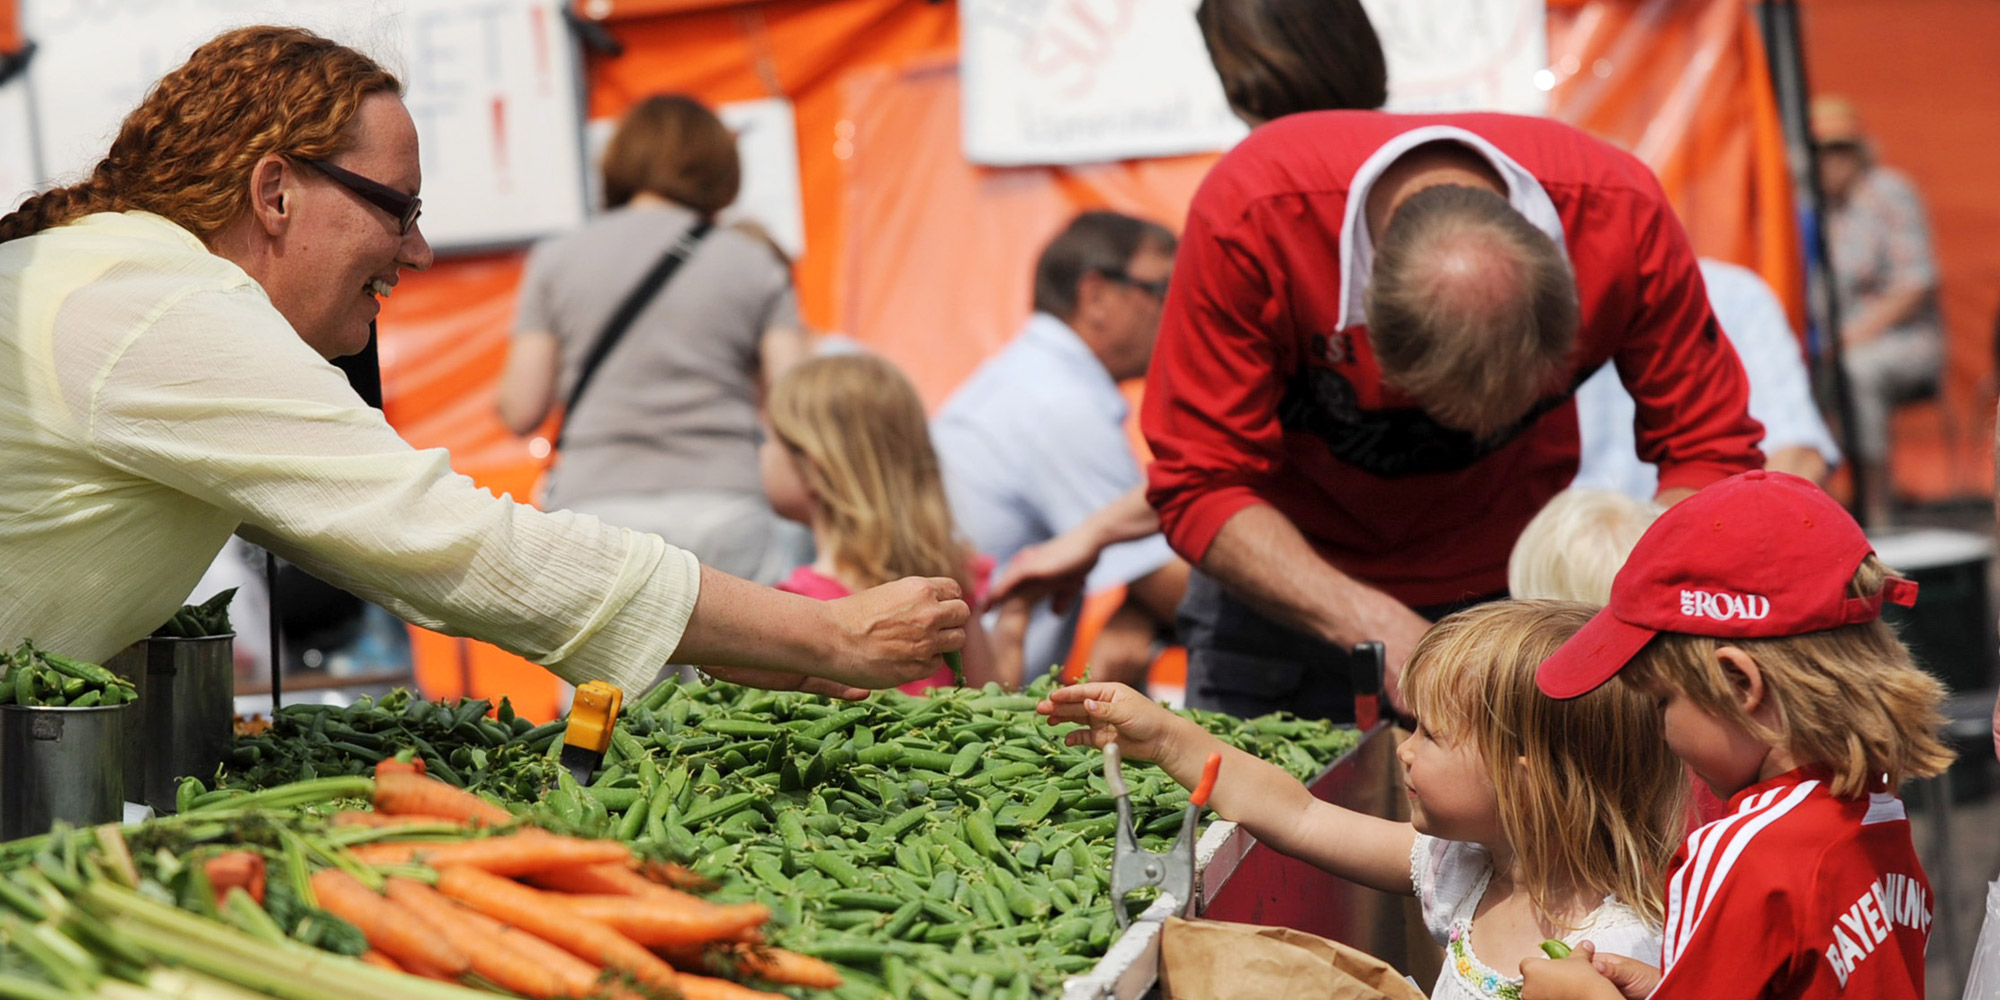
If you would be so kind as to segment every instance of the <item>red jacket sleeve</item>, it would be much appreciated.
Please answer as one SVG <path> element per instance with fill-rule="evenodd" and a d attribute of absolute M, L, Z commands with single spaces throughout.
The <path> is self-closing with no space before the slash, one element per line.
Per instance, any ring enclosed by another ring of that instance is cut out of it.
<path fill-rule="evenodd" d="M 1237 512 L 1262 501 L 1258 486 L 1280 467 L 1283 436 L 1277 413 L 1296 351 L 1283 308 L 1283 278 L 1260 267 L 1258 248 L 1241 243 L 1231 232 L 1244 230 L 1235 217 L 1216 218 L 1214 202 L 1221 200 L 1221 178 L 1213 173 L 1196 198 L 1176 261 L 1174 281 L 1164 310 L 1141 411 L 1141 428 L 1155 456 L 1149 470 L 1149 500 L 1160 514 L 1163 531 L 1176 551 L 1197 566 L 1222 525 Z"/>
<path fill-rule="evenodd" d="M 1614 356 L 1621 379 L 1636 406 L 1635 433 L 1638 457 L 1659 466 L 1658 490 L 1697 489 L 1737 473 L 1764 466 L 1763 454 L 1756 447 L 1765 434 L 1762 425 L 1748 414 L 1749 382 L 1737 355 L 1713 315 L 1689 239 L 1649 176 L 1650 198 L 1639 199 L 1635 221 L 1638 303 L 1630 334 Z"/>

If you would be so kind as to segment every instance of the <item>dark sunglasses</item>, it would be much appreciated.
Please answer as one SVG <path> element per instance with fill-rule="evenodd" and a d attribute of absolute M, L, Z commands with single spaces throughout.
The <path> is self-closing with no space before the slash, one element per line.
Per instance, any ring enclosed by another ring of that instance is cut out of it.
<path fill-rule="evenodd" d="M 415 225 L 421 213 L 421 197 L 407 194 L 374 180 L 344 169 L 323 160 L 295 157 L 296 161 L 311 167 L 376 207 L 380 208 L 398 221 L 401 234 L 407 235 Z"/>
<path fill-rule="evenodd" d="M 1099 268 L 1096 272 L 1111 281 L 1141 290 L 1162 301 L 1167 297 L 1169 283 L 1167 279 L 1155 281 L 1142 281 L 1121 270 L 1105 269 Z"/>

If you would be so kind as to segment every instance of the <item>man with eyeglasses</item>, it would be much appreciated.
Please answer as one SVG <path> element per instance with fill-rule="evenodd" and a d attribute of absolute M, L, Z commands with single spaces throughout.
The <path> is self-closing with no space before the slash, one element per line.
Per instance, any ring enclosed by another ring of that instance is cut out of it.
<path fill-rule="evenodd" d="M 955 520 L 981 550 L 1003 566 L 994 594 L 996 605 L 1020 610 L 1032 603 L 1022 655 L 1028 680 L 1065 661 L 1074 636 L 1077 593 L 1125 585 L 1128 597 L 1100 634 L 1090 656 L 1094 678 L 1143 684 L 1156 633 L 1171 624 L 1189 571 L 1167 546 L 1143 493 L 1143 474 L 1124 427 L 1129 407 L 1118 383 L 1144 374 L 1149 363 L 1177 248 L 1174 234 L 1155 223 L 1111 212 L 1088 212 L 1075 217 L 1044 249 L 1036 266 L 1032 316 L 1016 337 L 961 385 L 933 421 L 932 430 Z M 1008 592 L 1029 566 L 1051 560 L 1076 562 L 1082 569 L 1017 596 Z M 1016 616 L 1003 615 L 993 629 L 996 646 L 1009 646 Z"/>

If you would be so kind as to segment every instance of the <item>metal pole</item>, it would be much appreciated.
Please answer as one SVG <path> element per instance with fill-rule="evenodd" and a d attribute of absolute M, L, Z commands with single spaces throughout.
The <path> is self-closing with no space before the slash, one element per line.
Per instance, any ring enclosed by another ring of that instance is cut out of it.
<path fill-rule="evenodd" d="M 277 561 L 275 554 L 265 550 L 265 572 L 267 587 L 267 602 L 270 660 L 270 690 L 272 701 L 272 712 L 274 717 L 282 702 L 282 676 L 283 672 L 280 616 L 278 608 Z"/>
<path fill-rule="evenodd" d="M 1821 367 L 1831 379 L 1836 413 L 1851 475 L 1853 513 L 1864 528 L 1868 527 L 1868 479 L 1862 473 L 1855 445 L 1859 438 L 1854 411 L 1852 389 L 1844 364 L 1840 333 L 1841 321 L 1826 236 L 1826 199 L 1820 183 L 1816 149 L 1811 139 L 1808 107 L 1810 92 L 1801 38 L 1796 0 L 1766 0 L 1757 7 L 1770 71 L 1795 172 L 1794 183 L 1802 188 L 1814 217 L 1807 263 L 1819 329 L 1825 341 Z"/>

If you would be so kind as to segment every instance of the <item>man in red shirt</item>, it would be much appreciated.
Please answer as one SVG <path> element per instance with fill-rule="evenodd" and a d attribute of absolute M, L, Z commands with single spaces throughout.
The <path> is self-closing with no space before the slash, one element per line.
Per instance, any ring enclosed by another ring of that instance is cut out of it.
<path fill-rule="evenodd" d="M 1633 157 L 1552 120 L 1487 114 L 1431 116 L 1335 111 L 1292 115 L 1260 127 L 1216 166 L 1193 203 L 1148 380 L 1141 424 L 1155 453 L 1148 495 L 1174 548 L 1200 568 L 1180 612 L 1190 651 L 1189 704 L 1247 715 L 1278 709 L 1342 719 L 1352 710 L 1345 650 L 1363 640 L 1385 641 L 1390 698 L 1402 660 L 1435 616 L 1504 593 L 1507 555 L 1522 526 L 1574 476 L 1579 451 L 1573 388 L 1610 359 L 1636 403 L 1639 456 L 1658 465 L 1663 502 L 1762 463 L 1742 369 L 1710 312 L 1690 246 L 1653 176 Z"/>

